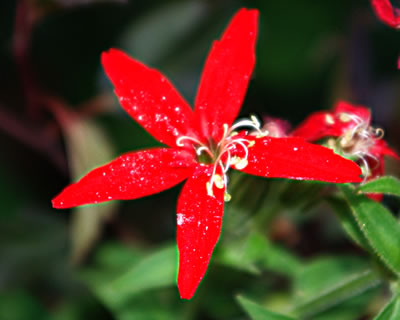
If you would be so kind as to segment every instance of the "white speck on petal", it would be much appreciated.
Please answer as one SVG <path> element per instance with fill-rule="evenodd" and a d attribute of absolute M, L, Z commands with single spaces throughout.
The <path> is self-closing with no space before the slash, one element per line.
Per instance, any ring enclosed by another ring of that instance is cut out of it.
<path fill-rule="evenodd" d="M 184 216 L 184 214 L 178 213 L 177 214 L 177 225 L 179 225 L 179 226 L 183 224 L 185 219 Z"/>

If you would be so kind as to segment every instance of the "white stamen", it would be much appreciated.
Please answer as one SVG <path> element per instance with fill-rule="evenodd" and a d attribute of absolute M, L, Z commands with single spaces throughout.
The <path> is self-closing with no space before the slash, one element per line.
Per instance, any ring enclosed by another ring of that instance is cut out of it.
<path fill-rule="evenodd" d="M 196 153 L 199 157 L 201 155 L 202 151 L 206 151 L 207 153 L 211 153 L 208 147 L 204 146 L 199 147 L 201 148 L 196 149 Z"/>
<path fill-rule="evenodd" d="M 240 121 L 236 123 L 230 128 L 229 132 L 233 132 L 236 129 L 240 127 L 251 127 L 257 130 L 259 134 L 265 134 L 260 130 L 261 126 L 261 125 L 258 119 L 253 115 L 249 117 L 252 120 L 246 119 L 240 120 Z"/>
<path fill-rule="evenodd" d="M 376 163 L 375 168 L 379 165 L 379 159 L 374 155 L 370 153 L 370 149 L 375 145 L 376 140 L 381 139 L 385 132 L 380 128 L 374 128 L 369 125 L 369 120 L 365 121 L 361 118 L 355 115 L 346 113 L 341 113 L 339 119 L 343 122 L 355 121 L 355 126 L 338 138 L 339 146 L 343 149 L 342 154 L 348 157 L 357 157 L 358 160 L 362 162 L 361 167 L 363 169 L 364 183 L 374 168 L 371 168 L 367 160 L 367 158 L 373 159 Z"/>
<path fill-rule="evenodd" d="M 177 146 L 182 147 L 185 145 L 181 142 L 184 140 L 188 140 L 193 142 L 197 144 L 205 147 L 200 141 L 194 138 L 187 136 L 183 136 L 179 137 L 176 141 Z"/>

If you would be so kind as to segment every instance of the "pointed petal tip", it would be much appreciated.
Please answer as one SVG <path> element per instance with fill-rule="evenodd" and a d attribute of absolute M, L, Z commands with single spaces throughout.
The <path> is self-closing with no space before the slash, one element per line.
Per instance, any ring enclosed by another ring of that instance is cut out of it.
<path fill-rule="evenodd" d="M 64 209 L 67 207 L 64 204 L 64 202 L 60 200 L 60 195 L 59 195 L 55 197 L 51 200 L 52 206 L 55 209 Z"/>
<path fill-rule="evenodd" d="M 236 16 L 246 16 L 254 18 L 257 18 L 259 14 L 259 10 L 258 9 L 254 9 L 242 8 L 237 11 Z"/>
<path fill-rule="evenodd" d="M 186 288 L 182 288 L 183 287 L 178 284 L 178 288 L 180 296 L 181 299 L 188 300 L 192 299 L 196 290 L 197 287 L 193 289 Z"/>
<path fill-rule="evenodd" d="M 124 54 L 121 50 L 113 48 L 109 48 L 108 50 L 102 52 L 101 55 L 101 62 L 103 66 L 107 64 L 113 56 L 122 55 Z"/>

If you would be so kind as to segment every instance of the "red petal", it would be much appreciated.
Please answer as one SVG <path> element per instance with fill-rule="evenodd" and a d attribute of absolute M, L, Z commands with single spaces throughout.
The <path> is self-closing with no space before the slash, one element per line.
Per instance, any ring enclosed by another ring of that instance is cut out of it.
<path fill-rule="evenodd" d="M 248 164 L 242 171 L 250 174 L 267 177 L 287 178 L 301 180 L 316 180 L 336 183 L 361 182 L 361 169 L 357 164 L 336 154 L 330 149 L 318 145 L 307 143 L 301 138 L 275 138 L 271 137 L 255 138 L 247 136 L 246 139 L 255 141 L 255 144 L 248 148 L 249 153 L 248 158 Z M 238 147 L 232 154 L 243 158 L 244 152 L 242 148 Z"/>
<path fill-rule="evenodd" d="M 123 155 L 111 162 L 90 172 L 78 182 L 70 185 L 64 189 L 61 193 L 52 200 L 53 207 L 58 208 L 67 208 L 87 204 L 98 203 L 113 200 L 121 200 L 138 198 L 160 192 L 169 188 L 179 183 L 189 176 L 193 170 L 194 161 L 191 155 L 187 152 L 174 149 L 161 148 L 153 149 L 129 153 Z"/>
<path fill-rule="evenodd" d="M 334 109 L 334 112 L 336 116 L 340 116 L 340 114 L 345 113 L 358 117 L 361 121 L 370 123 L 371 118 L 371 114 L 369 109 L 363 106 L 359 105 L 354 105 L 349 103 L 345 101 L 339 101 L 336 105 Z M 348 121 L 350 122 L 344 122 L 343 126 L 346 126 L 346 123 L 349 124 L 349 123 L 353 125 L 355 123 L 352 121 Z"/>
<path fill-rule="evenodd" d="M 384 140 L 380 139 L 379 140 L 375 140 L 375 143 L 373 147 L 371 147 L 370 152 L 372 154 L 379 157 L 383 155 L 389 156 L 398 160 L 400 160 L 400 156 L 391 148 L 390 148 Z M 383 161 L 383 156 L 382 159 Z"/>
<path fill-rule="evenodd" d="M 398 9 L 395 8 L 394 9 L 389 0 L 371 0 L 371 3 L 376 14 L 379 19 L 391 27 L 395 28 L 399 28 L 400 26 L 400 19 Z"/>
<path fill-rule="evenodd" d="M 297 137 L 301 137 L 308 141 L 316 141 L 326 137 L 331 136 L 335 137 L 339 136 L 343 133 L 341 128 L 336 126 L 335 125 L 336 119 L 331 112 L 316 112 L 312 114 L 291 133 L 291 136 Z"/>
<path fill-rule="evenodd" d="M 224 204 L 224 189 L 213 188 L 214 196 L 208 196 L 206 184 L 210 181 L 213 167 L 199 165 L 196 169 L 192 177 L 190 177 L 184 186 L 178 201 L 177 212 L 177 240 L 179 255 L 178 288 L 182 299 L 190 299 L 194 294 L 207 269 L 212 253 L 220 235 Z"/>
<path fill-rule="evenodd" d="M 379 156 L 377 156 L 377 160 L 372 158 L 367 157 L 366 160 L 368 164 L 370 172 L 370 174 L 367 180 L 368 181 L 370 181 L 380 177 L 384 175 L 385 167 L 383 154 Z M 368 192 L 367 197 L 380 203 L 383 199 L 383 194 L 379 193 L 369 193 Z"/>
<path fill-rule="evenodd" d="M 195 136 L 191 129 L 193 115 L 193 111 L 176 90 L 166 77 L 156 70 L 152 69 L 133 59 L 121 51 L 114 49 L 110 49 L 109 51 L 102 54 L 102 63 L 107 74 L 115 87 L 115 92 L 118 97 L 123 108 L 140 124 L 159 141 L 175 148 L 177 137 L 184 135 L 190 135 Z"/>
<path fill-rule="evenodd" d="M 257 34 L 258 10 L 253 10 L 241 9 L 233 18 L 226 30 L 220 41 L 215 41 L 207 59 L 202 76 L 195 104 L 195 109 L 196 119 L 198 122 L 199 130 L 205 138 L 213 137 L 216 142 L 221 139 L 223 132 L 223 124 L 226 123 L 229 127 L 238 114 L 247 89 L 249 79 L 253 69 L 255 61 L 255 45 Z"/>
<path fill-rule="evenodd" d="M 336 105 L 333 112 L 326 112 L 322 111 L 313 113 L 291 133 L 291 136 L 301 137 L 309 141 L 315 141 L 327 137 L 339 137 L 347 131 L 357 125 L 356 121 L 349 118 L 344 121 L 341 117 L 342 114 L 347 114 L 358 119 L 358 121 L 370 123 L 370 117 L 371 117 L 369 109 L 362 106 L 353 105 L 344 101 L 339 101 Z"/>

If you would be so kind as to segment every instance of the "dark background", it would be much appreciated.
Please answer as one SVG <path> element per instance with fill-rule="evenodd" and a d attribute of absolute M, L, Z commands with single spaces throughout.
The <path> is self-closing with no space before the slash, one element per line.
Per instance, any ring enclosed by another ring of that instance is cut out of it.
<path fill-rule="evenodd" d="M 56 210 L 51 208 L 51 199 L 69 183 L 91 169 L 112 159 L 120 153 L 156 145 L 155 141 L 122 111 L 100 64 L 100 53 L 111 47 L 121 48 L 131 55 L 166 74 L 189 102 L 193 101 L 204 61 L 213 40 L 218 38 L 235 11 L 241 7 L 260 9 L 260 20 L 256 67 L 241 113 L 283 118 L 296 125 L 313 111 L 331 108 L 337 100 L 342 99 L 371 107 L 376 124 L 385 129 L 387 142 L 400 151 L 400 80 L 396 67 L 400 41 L 399 34 L 378 21 L 367 1 L 264 1 L 191 1 L 157 1 L 33 0 L 19 1 L 1 0 L 0 6 L 0 319 L 246 319 L 245 314 L 234 301 L 233 294 L 247 292 L 278 310 L 290 297 L 291 277 L 272 270 L 264 271 L 260 277 L 212 262 L 209 273 L 194 300 L 182 303 L 173 284 L 161 289 L 142 293 L 120 312 L 102 300 L 93 288 L 96 281 L 101 283 L 127 269 L 148 253 L 173 243 L 175 234 L 175 205 L 180 187 L 143 199 L 75 210 Z M 303 260 L 318 256 L 350 254 L 363 257 L 363 253 L 348 241 L 327 209 L 319 208 L 320 215 L 296 216 L 292 219 L 276 218 L 267 236 Z M 228 247 L 237 234 L 227 226 L 223 236 Z M 253 178 L 250 190 L 275 187 Z M 388 161 L 388 173 L 400 174 L 398 163 Z M 349 319 L 370 314 L 365 303 L 357 315 L 351 314 Z M 234 202 L 228 211 L 236 211 Z M 248 206 L 243 200 L 239 208 Z M 397 209 L 390 199 L 387 203 Z"/>

